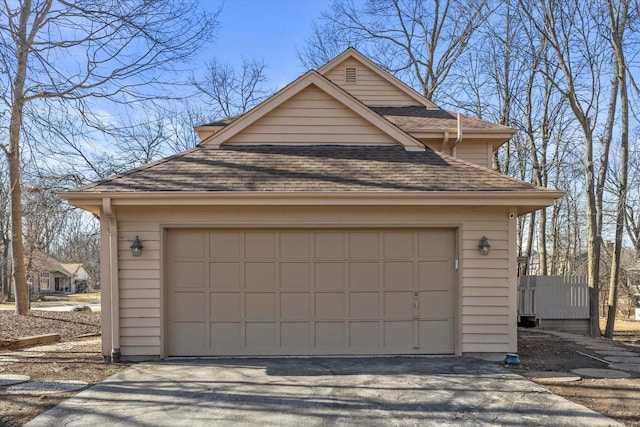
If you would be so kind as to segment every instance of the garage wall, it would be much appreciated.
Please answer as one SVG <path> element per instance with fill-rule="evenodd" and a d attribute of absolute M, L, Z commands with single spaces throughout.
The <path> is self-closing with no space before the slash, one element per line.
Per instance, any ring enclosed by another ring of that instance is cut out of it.
<path fill-rule="evenodd" d="M 285 207 L 257 207 L 241 211 L 228 207 L 212 207 L 192 208 L 172 207 L 170 213 L 164 213 L 158 208 L 128 208 L 120 207 L 115 209 L 118 217 L 121 352 L 123 356 L 158 356 L 162 354 L 161 341 L 162 332 L 161 249 L 163 228 L 181 225 L 210 227 L 226 224 L 236 226 L 281 226 L 295 224 L 301 226 L 336 226 L 342 223 L 367 227 L 398 225 L 421 227 L 459 227 L 460 261 L 458 306 L 459 314 L 457 353 L 503 353 L 516 351 L 516 251 L 508 243 L 510 236 L 515 243 L 516 219 L 508 219 L 508 211 L 503 208 L 471 208 L 449 209 L 419 207 L 372 208 L 308 207 L 297 208 Z M 129 247 L 137 234 L 144 243 L 143 255 L 137 259 L 132 256 Z M 487 256 L 480 256 L 477 248 L 478 240 L 484 235 L 488 236 L 492 252 Z M 103 265 L 109 264 L 108 253 L 103 253 Z"/>

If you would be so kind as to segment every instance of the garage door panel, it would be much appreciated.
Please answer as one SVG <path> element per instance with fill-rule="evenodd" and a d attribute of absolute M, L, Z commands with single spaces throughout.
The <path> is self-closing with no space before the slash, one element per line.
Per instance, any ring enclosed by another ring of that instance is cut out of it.
<path fill-rule="evenodd" d="M 210 257 L 217 258 L 238 258 L 242 257 L 241 240 L 241 235 L 236 231 L 214 231 L 209 233 Z"/>
<path fill-rule="evenodd" d="M 384 321 L 384 344 L 386 347 L 403 348 L 412 347 L 414 323 L 413 321 Z"/>
<path fill-rule="evenodd" d="M 445 256 L 453 253 L 453 245 L 454 243 L 451 230 L 431 230 L 418 232 L 418 256 L 422 258 L 439 257 Z"/>
<path fill-rule="evenodd" d="M 413 292 L 384 292 L 384 318 L 402 318 L 407 316 L 407 313 L 412 313 L 413 307 Z"/>
<path fill-rule="evenodd" d="M 345 266 L 343 262 L 321 262 L 319 263 L 315 263 L 315 288 L 321 290 L 345 289 Z"/>
<path fill-rule="evenodd" d="M 306 259 L 310 257 L 310 233 L 306 232 L 281 232 L 279 238 L 279 255 L 281 259 Z"/>
<path fill-rule="evenodd" d="M 399 261 L 384 262 L 384 288 L 392 290 L 394 289 L 401 290 L 413 289 L 414 285 L 413 262 Z"/>
<path fill-rule="evenodd" d="M 210 299 L 210 312 L 209 317 L 213 320 L 239 320 L 241 316 L 241 294 L 238 292 L 212 292 L 209 297 Z"/>
<path fill-rule="evenodd" d="M 244 267 L 245 269 L 244 285 L 247 290 L 271 290 L 275 289 L 275 278 L 276 265 L 272 262 L 246 262 Z"/>
<path fill-rule="evenodd" d="M 314 257 L 317 259 L 345 259 L 345 233 L 341 232 L 314 232 Z"/>
<path fill-rule="evenodd" d="M 343 349 L 345 346 L 345 322 L 321 322 L 315 321 L 315 348 L 320 349 L 326 348 L 329 349 Z"/>
<path fill-rule="evenodd" d="M 349 289 L 378 289 L 380 284 L 380 266 L 378 262 L 349 262 Z"/>
<path fill-rule="evenodd" d="M 385 258 L 412 258 L 414 255 L 414 246 L 413 242 L 414 234 L 412 231 L 401 232 L 396 231 L 392 232 L 383 232 L 384 246 L 383 252 Z"/>
<path fill-rule="evenodd" d="M 311 339 L 310 335 L 311 331 L 311 327 L 309 322 L 282 322 L 280 328 L 281 347 L 286 348 L 297 348 L 308 349 L 311 344 Z"/>
<path fill-rule="evenodd" d="M 264 258 L 271 259 L 275 258 L 276 252 L 275 248 L 276 236 L 275 232 L 244 232 L 244 239 L 245 257 L 249 259 L 256 258 Z"/>
<path fill-rule="evenodd" d="M 245 325 L 245 346 L 248 348 L 256 348 L 256 347 L 268 349 L 273 349 L 276 345 L 276 326 L 275 322 L 247 322 Z"/>
<path fill-rule="evenodd" d="M 379 232 L 351 232 L 349 235 L 349 258 L 377 258 L 380 256 L 379 245 Z"/>
<path fill-rule="evenodd" d="M 190 318 L 196 318 L 201 319 L 205 317 L 206 313 L 205 307 L 206 295 L 204 292 L 174 292 L 172 299 L 172 303 L 170 307 L 169 314 L 172 318 L 176 319 L 180 315 L 183 319 L 186 315 Z"/>
<path fill-rule="evenodd" d="M 173 261 L 170 269 L 171 273 L 168 277 L 171 281 L 173 288 L 177 289 L 184 288 L 202 288 L 206 287 L 205 274 L 205 262 Z"/>
<path fill-rule="evenodd" d="M 169 342 L 170 344 L 168 350 L 171 355 L 197 355 L 206 354 L 207 350 L 207 342 L 206 337 L 207 324 L 204 322 L 188 322 L 174 321 L 169 324 L 169 333 L 172 338 Z"/>
<path fill-rule="evenodd" d="M 279 266 L 280 279 L 279 283 L 282 290 L 303 290 L 311 288 L 310 271 L 310 264 L 307 262 L 281 262 Z"/>
<path fill-rule="evenodd" d="M 217 230 L 168 230 L 167 245 L 175 247 L 167 251 L 167 341 L 166 348 L 169 355 L 231 355 L 452 353 L 454 349 L 454 230 L 369 230 L 305 230 L 297 229 L 265 230 Z M 197 250 L 179 247 L 196 244 Z"/>
<path fill-rule="evenodd" d="M 206 234 L 199 230 L 184 230 L 179 233 L 173 233 L 170 235 L 167 247 L 170 258 L 206 258 L 206 245 L 205 247 Z"/>
<path fill-rule="evenodd" d="M 289 320 L 292 319 L 308 319 L 311 312 L 310 297 L 310 293 L 296 293 L 284 292 L 280 294 L 280 318 Z"/>
<path fill-rule="evenodd" d="M 241 322 L 213 322 L 211 325 L 210 336 L 211 348 L 215 351 L 221 354 L 240 354 L 242 349 L 241 340 Z"/>
<path fill-rule="evenodd" d="M 421 348 L 430 349 L 432 348 L 436 351 L 453 351 L 453 332 L 452 321 L 446 320 L 440 321 L 419 321 L 419 344 Z"/>
<path fill-rule="evenodd" d="M 276 315 L 275 302 L 275 294 L 266 292 L 262 293 L 245 293 L 245 318 L 251 320 L 275 319 Z"/>
<path fill-rule="evenodd" d="M 378 319 L 379 315 L 379 297 L 378 292 L 351 292 L 349 295 L 349 313 L 348 317 L 354 319 Z"/>
<path fill-rule="evenodd" d="M 445 260 L 427 261 L 420 261 L 418 264 L 418 288 L 422 290 L 445 290 L 451 288 L 452 274 L 453 269 L 450 260 L 444 259 Z"/>
<path fill-rule="evenodd" d="M 349 339 L 351 347 L 361 347 L 374 348 L 378 347 L 379 339 L 379 321 L 365 322 L 361 322 L 353 321 L 349 323 Z"/>
<path fill-rule="evenodd" d="M 315 294 L 315 317 L 318 319 L 345 319 L 345 302 L 343 293 L 332 293 L 324 292 Z"/>
<path fill-rule="evenodd" d="M 421 291 L 419 294 L 419 316 L 425 318 L 447 318 L 452 311 L 452 300 L 450 297 L 449 291 Z"/>
<path fill-rule="evenodd" d="M 211 262 L 209 265 L 209 284 L 211 288 L 239 289 L 241 286 L 241 271 L 242 265 L 238 262 Z"/>

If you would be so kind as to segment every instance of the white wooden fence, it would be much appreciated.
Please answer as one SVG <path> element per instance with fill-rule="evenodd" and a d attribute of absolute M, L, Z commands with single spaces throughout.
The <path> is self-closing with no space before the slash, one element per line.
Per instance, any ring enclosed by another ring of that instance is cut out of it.
<path fill-rule="evenodd" d="M 533 317 L 537 319 L 589 319 L 589 296 L 587 279 L 583 276 L 520 276 L 518 284 L 518 317 Z"/>

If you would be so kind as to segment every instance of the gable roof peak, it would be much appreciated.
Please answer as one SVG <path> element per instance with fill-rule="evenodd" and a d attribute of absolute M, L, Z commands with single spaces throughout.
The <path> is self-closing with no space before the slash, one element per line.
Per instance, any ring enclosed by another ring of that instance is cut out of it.
<path fill-rule="evenodd" d="M 334 58 L 318 69 L 319 74 L 325 75 L 347 59 L 352 58 L 366 66 L 369 69 L 415 101 L 429 109 L 439 109 L 439 107 L 433 102 L 384 69 L 379 65 L 374 62 L 355 48 L 350 46 Z"/>
<path fill-rule="evenodd" d="M 424 145 L 416 139 L 376 113 L 348 92 L 315 70 L 309 70 L 304 74 L 232 123 L 202 141 L 199 146 L 207 148 L 218 148 L 239 133 L 305 89 L 311 86 L 316 87 L 391 137 L 408 151 L 421 151 L 425 149 Z"/>

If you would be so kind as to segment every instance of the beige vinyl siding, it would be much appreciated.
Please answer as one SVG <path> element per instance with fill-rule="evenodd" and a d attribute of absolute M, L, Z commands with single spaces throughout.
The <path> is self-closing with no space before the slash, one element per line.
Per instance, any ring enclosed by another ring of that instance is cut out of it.
<path fill-rule="evenodd" d="M 515 249 L 508 244 L 511 235 L 515 236 L 515 219 L 508 219 L 508 210 L 503 208 L 363 207 L 358 208 L 324 207 L 254 207 L 250 208 L 218 207 L 127 208 L 121 207 L 117 210 L 119 224 L 120 302 L 121 306 L 120 319 L 121 351 L 123 356 L 159 356 L 165 354 L 162 347 L 164 291 L 162 287 L 162 238 L 164 228 L 191 227 L 269 227 L 339 228 L 341 224 L 347 227 L 365 227 L 370 228 L 395 226 L 421 228 L 457 228 L 457 252 L 460 257 L 460 270 L 456 273 L 456 311 L 456 354 L 480 352 L 502 353 L 516 351 L 515 312 L 516 308 L 515 281 Z M 134 258 L 128 248 L 137 234 L 144 243 L 142 257 Z M 488 236 L 492 249 L 488 256 L 480 256 L 477 248 L 478 240 L 484 235 Z M 109 259 L 103 258 L 102 262 L 107 265 Z"/>
<path fill-rule="evenodd" d="M 397 142 L 341 103 L 314 85 L 310 85 L 275 109 L 259 119 L 242 131 L 228 140 L 225 144 L 330 144 L 373 145 L 377 144 L 390 145 L 397 145 Z"/>
<path fill-rule="evenodd" d="M 412 106 L 421 105 L 420 103 L 402 91 L 358 61 L 353 58 L 349 58 L 325 73 L 325 76 L 334 83 L 341 87 L 365 104 L 371 106 Z M 356 67 L 356 83 L 347 83 L 345 80 L 345 69 Z"/>
<path fill-rule="evenodd" d="M 491 145 L 485 142 L 474 143 L 472 142 L 464 141 L 458 145 L 456 149 L 456 157 L 466 161 L 486 167 L 491 168 L 492 164 L 492 150 Z"/>
<path fill-rule="evenodd" d="M 119 227 L 118 246 L 120 276 L 120 335 L 121 351 L 124 356 L 143 356 L 151 354 L 160 354 L 161 348 L 161 295 L 160 276 L 161 272 L 160 253 L 160 240 L 157 225 L 134 221 L 132 222 L 121 222 Z M 131 254 L 130 245 L 137 234 L 143 242 L 143 256 L 135 258 Z"/>
<path fill-rule="evenodd" d="M 515 219 L 510 220 L 507 213 L 501 221 L 471 221 L 465 224 L 465 230 L 462 243 L 462 276 L 461 315 L 462 347 L 464 352 L 473 353 L 496 353 L 514 351 L 516 347 L 515 326 L 512 307 L 515 302 L 514 284 L 516 279 L 509 265 L 516 263 L 510 246 L 510 227 L 515 225 Z M 491 246 L 490 255 L 481 257 L 478 250 L 478 239 L 484 235 L 488 236 Z"/>

